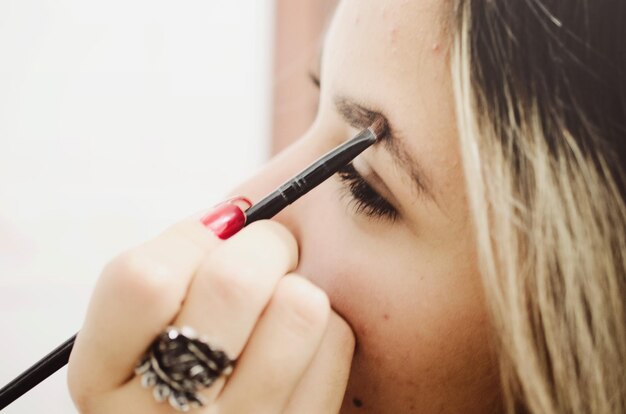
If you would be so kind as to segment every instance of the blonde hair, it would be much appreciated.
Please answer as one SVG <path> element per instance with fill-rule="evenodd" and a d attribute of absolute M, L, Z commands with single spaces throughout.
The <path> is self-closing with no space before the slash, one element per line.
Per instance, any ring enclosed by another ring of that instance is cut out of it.
<path fill-rule="evenodd" d="M 624 142 L 626 138 L 626 87 L 622 26 L 626 7 L 599 0 L 561 2 L 533 0 L 455 0 L 454 39 L 451 58 L 459 133 L 470 205 L 475 224 L 483 281 L 498 337 L 503 396 L 507 412 L 558 413 L 626 413 L 626 209 L 624 185 Z"/>

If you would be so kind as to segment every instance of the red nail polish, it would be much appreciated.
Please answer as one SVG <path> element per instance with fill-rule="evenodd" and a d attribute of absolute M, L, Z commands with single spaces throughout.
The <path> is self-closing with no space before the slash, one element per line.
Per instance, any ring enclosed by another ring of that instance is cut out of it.
<path fill-rule="evenodd" d="M 223 240 L 227 239 L 236 233 L 244 227 L 246 221 L 246 217 L 243 211 L 240 207 L 233 203 L 231 199 L 216 206 L 207 214 L 201 219 L 202 224 L 216 234 L 219 238 Z"/>

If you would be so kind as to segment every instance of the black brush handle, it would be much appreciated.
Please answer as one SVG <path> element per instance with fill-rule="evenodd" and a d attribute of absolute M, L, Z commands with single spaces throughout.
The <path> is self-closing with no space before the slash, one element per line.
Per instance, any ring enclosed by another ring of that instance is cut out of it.
<path fill-rule="evenodd" d="M 67 364 L 72 349 L 77 335 L 74 335 L 52 351 L 5 386 L 0 391 L 0 411 L 51 375 Z"/>
<path fill-rule="evenodd" d="M 298 174 L 287 181 L 274 191 L 246 210 L 246 225 L 258 220 L 271 218 L 290 204 L 294 202 L 330 177 L 378 140 L 377 135 L 369 128 L 362 131 L 354 137 L 330 151 L 314 162 Z"/>

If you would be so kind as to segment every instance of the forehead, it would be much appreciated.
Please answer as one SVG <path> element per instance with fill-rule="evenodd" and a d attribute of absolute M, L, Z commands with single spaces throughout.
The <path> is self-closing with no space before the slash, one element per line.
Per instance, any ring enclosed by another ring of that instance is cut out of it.
<path fill-rule="evenodd" d="M 403 89 L 406 95 L 419 89 L 419 76 L 429 69 L 429 59 L 440 50 L 442 23 L 442 1 L 422 0 L 344 0 L 339 5 L 327 35 L 323 57 L 325 73 L 321 74 L 329 84 L 330 89 L 351 92 L 356 88 L 362 89 L 364 84 L 372 88 L 362 92 L 379 100 L 391 95 L 397 99 L 397 89 Z M 377 82 L 371 82 L 374 76 Z"/>
<path fill-rule="evenodd" d="M 450 101 L 449 74 L 447 63 L 443 20 L 445 0 L 343 0 L 338 7 L 325 38 L 321 73 L 322 83 L 321 110 L 331 108 L 333 96 L 339 94 L 351 97 L 374 110 L 380 109 L 398 129 L 411 135 L 411 140 L 418 139 L 419 135 L 439 133 L 438 129 L 448 122 L 448 105 Z M 446 119 L 442 118 L 441 113 L 446 113 Z"/>

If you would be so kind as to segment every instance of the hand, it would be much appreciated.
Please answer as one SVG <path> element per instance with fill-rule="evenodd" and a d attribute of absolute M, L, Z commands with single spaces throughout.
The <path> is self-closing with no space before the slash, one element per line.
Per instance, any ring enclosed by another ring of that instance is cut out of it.
<path fill-rule="evenodd" d="M 158 403 L 152 398 L 152 389 L 143 389 L 133 370 L 156 336 L 168 326 L 188 326 L 211 339 L 210 344 L 224 350 L 231 359 L 238 358 L 231 376 L 218 379 L 212 386 L 199 392 L 208 404 L 194 410 L 199 413 L 337 413 L 343 399 L 354 347 L 354 337 L 346 322 L 332 311 L 326 294 L 304 278 L 293 273 L 298 261 L 298 249 L 295 239 L 286 228 L 274 221 L 262 221 L 251 224 L 224 242 L 205 228 L 197 218 L 180 222 L 156 238 L 120 255 L 106 266 L 96 286 L 84 324 L 77 338 L 68 366 L 68 382 L 71 395 L 79 410 L 84 413 L 174 413 L 174 409 L 166 402 Z"/>

